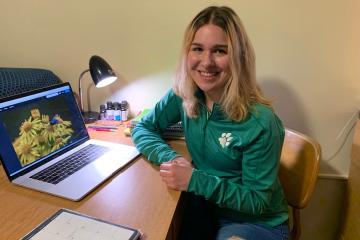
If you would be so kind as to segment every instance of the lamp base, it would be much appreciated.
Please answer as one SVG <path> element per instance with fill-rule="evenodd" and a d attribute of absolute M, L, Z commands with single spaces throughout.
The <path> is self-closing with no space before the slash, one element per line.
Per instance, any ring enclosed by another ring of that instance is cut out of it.
<path fill-rule="evenodd" d="M 98 112 L 94 112 L 90 111 L 91 112 L 84 112 L 82 113 L 85 124 L 92 123 L 98 120 L 99 118 L 99 114 Z"/>

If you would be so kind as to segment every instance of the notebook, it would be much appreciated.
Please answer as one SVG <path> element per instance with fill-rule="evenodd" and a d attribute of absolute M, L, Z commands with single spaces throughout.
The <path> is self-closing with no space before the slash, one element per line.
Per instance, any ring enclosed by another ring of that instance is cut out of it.
<path fill-rule="evenodd" d="M 0 99 L 0 158 L 3 167 L 10 181 L 15 184 L 72 200 L 76 201 L 80 200 L 104 181 L 134 159 L 139 153 L 135 147 L 131 146 L 90 139 L 80 111 L 69 83 L 64 83 Z"/>

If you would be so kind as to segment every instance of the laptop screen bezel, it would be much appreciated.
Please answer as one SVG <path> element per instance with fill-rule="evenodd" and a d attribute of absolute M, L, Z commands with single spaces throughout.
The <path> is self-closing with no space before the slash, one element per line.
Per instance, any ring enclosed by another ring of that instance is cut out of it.
<path fill-rule="evenodd" d="M 32 164 L 28 167 L 21 169 L 16 173 L 12 175 L 7 167 L 2 155 L 0 153 L 0 160 L 2 163 L 4 169 L 9 180 L 11 181 L 39 167 L 40 166 L 45 164 L 66 152 L 70 149 L 66 147 L 53 154 L 45 159 L 36 162 Z M 47 87 L 41 88 L 26 92 L 6 97 L 0 99 L 0 103 L 2 103 L 10 101 L 29 96 L 48 91 L 53 90 L 58 88 L 69 87 L 70 91 L 73 93 L 71 86 L 68 82 L 52 85 Z M 82 144 L 90 139 L 89 135 L 87 131 L 85 131 L 84 139 L 82 138 L 71 146 L 71 149 Z M 82 117 L 81 128 L 86 129 L 86 125 Z M 82 116 L 79 106 L 77 104 L 77 109 L 79 115 Z M 72 94 L 73 101 L 76 103 L 75 94 Z"/>

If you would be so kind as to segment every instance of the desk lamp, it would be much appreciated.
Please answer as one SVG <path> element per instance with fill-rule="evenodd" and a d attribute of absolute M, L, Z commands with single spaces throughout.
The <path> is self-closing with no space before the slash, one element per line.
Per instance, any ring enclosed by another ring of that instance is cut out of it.
<path fill-rule="evenodd" d="M 89 69 L 86 70 L 81 73 L 79 79 L 79 89 L 80 105 L 80 109 L 83 115 L 83 116 L 85 123 L 90 123 L 95 121 L 98 120 L 99 114 L 98 112 L 91 112 L 93 111 L 86 112 L 84 111 L 83 100 L 82 90 L 81 83 L 82 78 L 85 73 L 90 71 L 91 76 L 94 83 L 97 88 L 99 88 L 104 87 L 112 83 L 117 80 L 117 76 L 116 75 L 108 63 L 102 58 L 98 56 L 95 55 L 90 58 L 89 63 Z"/>

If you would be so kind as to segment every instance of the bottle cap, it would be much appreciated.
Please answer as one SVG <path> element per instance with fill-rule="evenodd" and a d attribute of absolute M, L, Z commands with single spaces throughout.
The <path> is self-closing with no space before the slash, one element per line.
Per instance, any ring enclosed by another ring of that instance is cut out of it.
<path fill-rule="evenodd" d="M 106 104 L 108 109 L 112 108 L 113 107 L 113 103 L 110 101 L 109 100 Z"/>
<path fill-rule="evenodd" d="M 115 102 L 114 101 L 113 106 L 115 110 L 119 110 L 120 108 L 120 103 L 119 102 Z"/>

